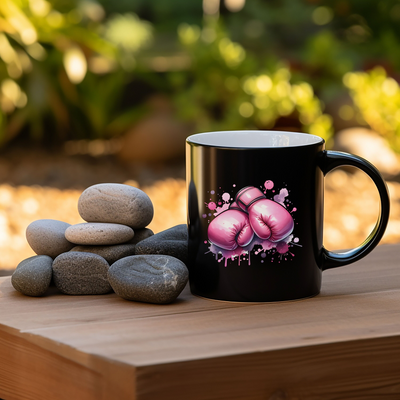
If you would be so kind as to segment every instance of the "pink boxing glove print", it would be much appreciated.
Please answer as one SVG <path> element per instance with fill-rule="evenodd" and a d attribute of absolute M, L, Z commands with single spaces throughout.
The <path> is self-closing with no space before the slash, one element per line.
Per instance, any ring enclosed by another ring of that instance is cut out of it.
<path fill-rule="evenodd" d="M 240 208 L 249 214 L 249 221 L 252 228 L 256 235 L 261 239 L 268 239 L 273 242 L 277 242 L 288 236 L 293 230 L 294 226 L 294 222 L 291 215 L 284 206 L 272 200 L 268 200 L 264 194 L 258 189 L 254 187 L 246 187 L 238 192 L 235 199 Z"/>
<path fill-rule="evenodd" d="M 211 222 L 208 228 L 208 237 L 211 242 L 225 250 L 234 250 L 238 247 L 245 247 L 251 242 L 254 236 L 254 233 L 250 225 L 247 213 L 237 207 L 236 203 L 232 203 L 228 210 L 224 211 L 213 220 Z"/>
<path fill-rule="evenodd" d="M 209 245 L 207 253 L 212 252 L 219 261 L 225 260 L 226 267 L 228 260 L 237 261 L 240 266 L 241 260 L 246 260 L 250 266 L 252 254 L 261 257 L 262 264 L 270 254 L 270 262 L 281 262 L 290 260 L 295 256 L 291 251 L 291 247 L 300 246 L 298 237 L 294 237 L 295 222 L 291 214 L 298 210 L 294 206 L 289 213 L 288 207 L 291 202 L 287 198 L 289 194 L 288 189 L 282 188 L 278 194 L 273 195 L 273 200 L 267 198 L 267 192 L 272 195 L 276 192 L 272 181 L 267 180 L 261 189 L 251 186 L 245 187 L 237 191 L 233 184 L 232 193 L 224 192 L 221 197 L 213 189 L 209 192 L 215 199 L 210 198 L 210 202 L 206 204 L 207 208 L 215 213 L 203 214 L 203 218 L 215 216 L 209 221 L 208 232 L 208 239 L 205 243 Z"/>

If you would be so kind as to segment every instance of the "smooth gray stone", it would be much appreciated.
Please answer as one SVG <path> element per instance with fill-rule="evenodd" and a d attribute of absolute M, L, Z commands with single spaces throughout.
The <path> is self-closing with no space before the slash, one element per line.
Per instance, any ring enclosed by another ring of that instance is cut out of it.
<path fill-rule="evenodd" d="M 168 304 L 175 300 L 184 288 L 188 280 L 188 271 L 184 263 L 174 257 L 163 255 L 137 255 L 126 257 L 114 263 L 110 268 L 108 272 L 108 279 L 114 291 L 122 298 L 129 300 L 159 304 Z"/>
<path fill-rule="evenodd" d="M 14 288 L 19 292 L 25 295 L 32 296 L 43 296 L 49 288 L 52 277 L 52 266 L 53 260 L 51 257 L 44 255 L 38 255 L 36 256 L 30 257 L 24 260 L 19 263 L 11 278 L 11 282 Z"/>
<path fill-rule="evenodd" d="M 169 255 L 177 258 L 186 264 L 188 261 L 188 247 L 187 224 L 181 224 L 168 229 L 143 240 L 136 245 L 136 255 L 143 254 L 158 254 Z"/>
<path fill-rule="evenodd" d="M 59 255 L 53 262 L 53 277 L 56 287 L 63 293 L 71 295 L 91 295 L 104 294 L 111 291 L 111 287 L 108 281 L 107 276 L 109 265 L 105 259 L 97 254 L 80 252 L 70 252 Z"/>
<path fill-rule="evenodd" d="M 136 254 L 135 253 L 135 244 L 119 244 L 121 245 L 103 246 L 77 246 L 70 250 L 72 251 L 81 252 L 92 253 L 96 254 L 104 258 L 110 265 L 122 258 Z"/>
<path fill-rule="evenodd" d="M 145 228 L 141 228 L 143 229 L 135 229 L 134 232 L 134 237 L 128 242 L 126 243 L 136 244 L 141 241 L 146 239 L 154 235 L 154 233 L 151 229 Z"/>
<path fill-rule="evenodd" d="M 112 245 L 125 243 L 134 237 L 134 231 L 129 226 L 112 223 L 82 223 L 68 227 L 65 232 L 65 236 L 69 241 L 78 245 Z"/>
<path fill-rule="evenodd" d="M 33 222 L 26 228 L 26 238 L 31 248 L 39 255 L 46 255 L 54 259 L 60 254 L 68 251 L 75 245 L 66 239 L 65 234 L 66 229 L 72 225 L 65 222 L 51 219 L 41 219 Z"/>
<path fill-rule="evenodd" d="M 83 219 L 89 222 L 103 222 L 116 223 L 126 225 L 136 229 L 144 228 L 151 222 L 154 212 L 153 205 L 148 195 L 138 188 L 128 185 L 112 183 L 105 183 L 91 186 L 82 193 L 78 201 L 78 209 L 79 213 Z"/>

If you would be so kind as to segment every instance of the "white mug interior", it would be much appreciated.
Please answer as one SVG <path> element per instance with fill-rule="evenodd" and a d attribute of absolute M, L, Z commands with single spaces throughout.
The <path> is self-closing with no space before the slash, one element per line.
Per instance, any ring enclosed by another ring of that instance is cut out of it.
<path fill-rule="evenodd" d="M 309 134 L 296 132 L 278 131 L 248 130 L 244 130 L 242 131 L 221 131 L 201 133 L 192 135 L 187 138 L 187 142 L 199 145 L 226 148 L 266 148 L 289 147 L 294 147 L 311 145 L 324 142 L 324 139 L 318 136 Z"/>

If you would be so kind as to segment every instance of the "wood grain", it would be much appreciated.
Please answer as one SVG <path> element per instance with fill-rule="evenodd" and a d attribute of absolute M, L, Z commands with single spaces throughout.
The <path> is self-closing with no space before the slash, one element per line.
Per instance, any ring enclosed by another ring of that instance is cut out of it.
<path fill-rule="evenodd" d="M 129 319 L 145 318 L 182 313 L 192 313 L 217 309 L 223 309 L 233 307 L 231 303 L 207 301 L 191 295 L 188 286 L 181 294 L 176 302 L 163 306 L 152 304 L 130 302 L 122 299 L 115 294 L 84 296 L 69 296 L 58 293 L 54 290 L 51 294 L 44 297 L 27 297 L 15 291 L 11 284 L 10 277 L 0 278 L 0 323 L 8 324 L 21 330 L 37 328 L 86 324 L 104 321 L 115 321 Z M 245 307 L 247 304 L 238 304 L 234 307 Z"/>
<path fill-rule="evenodd" d="M 167 400 L 201 400 L 205 399 L 214 400 L 304 400 L 398 400 L 400 396 L 400 339 L 392 338 L 354 341 L 320 346 L 313 346 L 219 358 L 141 368 L 137 370 L 138 390 L 138 398 L 144 400 L 162 399 Z"/>
<path fill-rule="evenodd" d="M 350 266 L 324 272 L 322 293 L 314 298 L 300 301 L 268 304 L 241 304 L 211 301 L 195 297 L 186 289 L 175 304 L 163 306 L 130 302 L 120 299 L 114 294 L 99 296 L 67 296 L 54 293 L 42 298 L 30 298 L 13 291 L 9 277 L 0 278 L 0 359 L 12 361 L 0 364 L 0 397 L 24 399 L 91 398 L 142 399 L 254 399 L 272 400 L 363 399 L 400 399 L 400 268 L 397 261 L 400 245 L 385 245 L 379 247 L 368 257 Z"/>
<path fill-rule="evenodd" d="M 89 360 L 88 355 L 75 353 L 75 362 L 54 352 L 49 351 L 30 342 L 28 337 L 22 337 L 16 332 L 7 332 L 0 329 L 0 397 L 8 400 L 33 399 L 81 399 L 94 400 L 115 398 L 122 399 L 135 399 L 135 369 L 128 366 L 108 360 L 96 359 Z"/>

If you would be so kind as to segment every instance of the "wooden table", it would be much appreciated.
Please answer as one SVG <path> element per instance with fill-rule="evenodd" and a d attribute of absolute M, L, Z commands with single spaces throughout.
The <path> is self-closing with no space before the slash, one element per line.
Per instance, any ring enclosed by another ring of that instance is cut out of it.
<path fill-rule="evenodd" d="M 211 301 L 193 297 L 187 289 L 173 305 L 161 306 L 128 302 L 113 294 L 100 296 L 69 296 L 54 294 L 41 298 L 27 298 L 12 289 L 9 277 L 0 278 L 0 397 L 6 399 L 112 399 L 149 399 L 194 400 L 198 399 L 329 400 L 400 399 L 400 245 L 382 245 L 364 260 L 350 266 L 324 272 L 322 293 L 314 298 L 295 302 L 245 305 Z"/>

